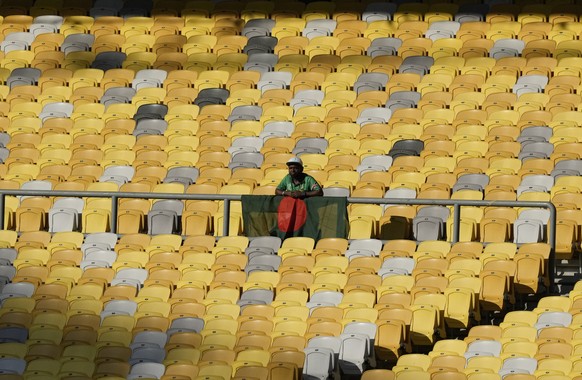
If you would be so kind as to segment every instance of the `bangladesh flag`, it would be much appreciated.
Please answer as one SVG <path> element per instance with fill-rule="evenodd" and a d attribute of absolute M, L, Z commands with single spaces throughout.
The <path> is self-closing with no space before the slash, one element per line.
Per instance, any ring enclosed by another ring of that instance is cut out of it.
<path fill-rule="evenodd" d="M 249 237 L 266 236 L 278 236 L 283 239 L 297 236 L 310 237 L 316 240 L 335 237 L 346 238 L 348 233 L 347 197 L 312 197 L 304 200 L 280 196 L 242 195 L 242 209 L 245 235 Z"/>

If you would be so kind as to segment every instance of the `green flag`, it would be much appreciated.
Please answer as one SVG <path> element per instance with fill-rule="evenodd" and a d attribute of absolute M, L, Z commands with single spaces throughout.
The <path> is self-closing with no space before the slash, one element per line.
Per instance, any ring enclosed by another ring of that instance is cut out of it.
<path fill-rule="evenodd" d="M 303 200 L 279 196 L 242 195 L 242 206 L 244 229 L 245 235 L 249 237 L 266 236 L 278 236 L 284 238 L 297 236 L 310 237 L 317 239 L 336 237 L 347 238 L 348 232 L 347 197 L 313 197 Z"/>

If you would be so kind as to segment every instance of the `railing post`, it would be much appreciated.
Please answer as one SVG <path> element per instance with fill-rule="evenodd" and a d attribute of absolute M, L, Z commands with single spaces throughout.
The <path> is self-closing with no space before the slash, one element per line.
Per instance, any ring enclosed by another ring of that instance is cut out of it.
<path fill-rule="evenodd" d="M 112 203 L 111 208 L 111 212 L 110 229 L 112 233 L 117 233 L 117 224 L 118 204 L 118 197 L 114 195 L 111 198 Z"/>
<path fill-rule="evenodd" d="M 548 262 L 548 274 L 550 286 L 546 288 L 547 293 L 551 293 L 553 290 L 556 273 L 555 257 L 556 239 L 557 212 L 555 207 L 553 204 L 549 203 L 548 207 L 550 212 L 548 242 L 550 246 L 550 252 Z"/>
<path fill-rule="evenodd" d="M 453 230 L 452 243 L 456 243 L 459 241 L 460 233 L 460 211 L 461 207 L 459 203 L 455 203 L 453 207 Z"/>
<path fill-rule="evenodd" d="M 3 230 L 5 227 L 4 223 L 5 219 L 5 196 L 7 196 L 3 193 L 0 193 L 0 230 Z"/>
<path fill-rule="evenodd" d="M 224 237 L 229 235 L 230 215 L 230 199 L 224 199 L 224 206 L 223 213 L 224 211 L 223 218 L 223 229 L 222 233 Z"/>

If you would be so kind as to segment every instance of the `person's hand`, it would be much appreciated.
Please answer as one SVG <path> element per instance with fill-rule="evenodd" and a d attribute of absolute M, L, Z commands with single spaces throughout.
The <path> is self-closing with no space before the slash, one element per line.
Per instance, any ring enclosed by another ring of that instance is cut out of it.
<path fill-rule="evenodd" d="M 299 198 L 301 197 L 301 193 L 303 192 L 300 191 L 292 191 L 291 193 L 291 197 L 294 198 Z"/>

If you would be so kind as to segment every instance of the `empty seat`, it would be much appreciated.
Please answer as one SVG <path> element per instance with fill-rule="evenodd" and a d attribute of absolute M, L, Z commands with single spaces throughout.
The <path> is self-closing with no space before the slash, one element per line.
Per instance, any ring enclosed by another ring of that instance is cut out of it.
<path fill-rule="evenodd" d="M 259 81 L 257 84 L 257 88 L 263 93 L 268 90 L 273 89 L 286 89 L 290 84 L 293 76 L 291 72 L 286 72 L 280 71 L 278 72 L 263 72 Z"/>
<path fill-rule="evenodd" d="M 173 320 L 170 325 L 169 329 L 167 331 L 167 335 L 170 336 L 177 333 L 182 332 L 191 332 L 200 333 L 203 329 L 205 324 L 203 319 L 194 317 L 180 317 Z"/>
<path fill-rule="evenodd" d="M 240 137 L 234 140 L 230 148 L 228 148 L 228 152 L 232 155 L 237 155 L 235 154 L 246 152 L 260 152 L 264 145 L 264 141 L 262 138 L 255 136 L 246 136 L 244 137 Z"/>
<path fill-rule="evenodd" d="M 445 237 L 445 231 L 446 222 L 450 215 L 449 209 L 443 206 L 426 206 L 419 209 L 413 220 L 413 232 L 414 236 L 417 241 L 440 240 Z"/>
<path fill-rule="evenodd" d="M 251 168 L 259 168 L 263 164 L 264 158 L 263 154 L 259 152 L 243 152 L 237 154 L 233 156 L 229 164 L 229 168 L 236 170 L 236 168 L 244 167 Z"/>
<path fill-rule="evenodd" d="M 225 89 L 217 88 L 206 88 L 199 91 L 198 95 L 194 101 L 194 104 L 202 108 L 207 105 L 220 104 L 226 104 L 226 100 L 229 96 L 229 91 Z"/>
<path fill-rule="evenodd" d="M 245 37 L 249 38 L 249 44 L 251 39 L 254 37 L 263 36 L 270 36 L 272 28 L 275 26 L 275 20 L 267 19 L 260 19 L 252 19 L 247 21 L 241 33 Z"/>
<path fill-rule="evenodd" d="M 162 234 L 170 234 L 175 233 L 180 230 L 179 222 L 184 206 L 183 202 L 178 200 L 159 200 L 153 204 L 151 210 L 148 214 L 148 233 L 153 235 Z"/>
<path fill-rule="evenodd" d="M 401 108 L 415 108 L 420 100 L 421 96 L 420 92 L 412 91 L 394 91 L 390 96 L 388 100 L 384 106 L 394 111 Z"/>
<path fill-rule="evenodd" d="M 303 153 L 310 153 L 323 154 L 326 150 L 328 146 L 328 141 L 323 138 L 304 138 L 299 140 L 298 140 L 292 153 L 297 155 Z"/>
<path fill-rule="evenodd" d="M 519 77 L 515 85 L 513 86 L 512 91 L 519 96 L 526 93 L 541 93 L 544 89 L 548 82 L 548 78 L 544 75 L 526 75 Z"/>
<path fill-rule="evenodd" d="M 396 3 L 372 2 L 374 3 L 368 3 L 362 15 L 362 20 L 363 20 L 369 23 L 376 21 L 391 20 L 399 5 Z"/>
<path fill-rule="evenodd" d="M 499 371 L 500 376 L 504 376 L 516 373 L 522 373 L 529 374 L 533 375 L 537 367 L 537 361 L 535 358 L 519 357 L 514 358 L 509 358 L 504 361 L 502 367 Z"/>
<path fill-rule="evenodd" d="M 168 112 L 168 105 L 151 103 L 149 104 L 144 104 L 140 105 L 134 114 L 133 119 L 137 121 L 137 126 L 139 126 L 139 122 L 143 119 L 154 119 L 166 121 L 162 119 L 164 119 Z"/>
<path fill-rule="evenodd" d="M 460 176 L 457 181 L 453 187 L 453 192 L 463 189 L 473 189 L 483 191 L 489 183 L 489 176 L 485 174 L 466 174 Z"/>
<path fill-rule="evenodd" d="M 550 157 L 554 150 L 554 144 L 547 142 L 531 142 L 525 143 L 522 146 L 521 152 L 519 153 L 518 158 L 523 161 L 530 158 L 541 158 L 545 159 Z"/>
<path fill-rule="evenodd" d="M 518 196 L 525 191 L 534 191 L 549 192 L 554 184 L 554 177 L 547 175 L 531 175 L 523 178 L 520 184 L 517 189 L 517 194 Z"/>
<path fill-rule="evenodd" d="M 330 348 L 312 347 L 308 347 L 304 349 L 305 355 L 305 360 L 303 368 L 303 379 L 315 379 L 324 380 L 328 378 L 333 370 L 334 353 Z"/>
<path fill-rule="evenodd" d="M 165 371 L 165 367 L 164 364 L 158 363 L 146 362 L 141 363 L 137 363 L 132 366 L 129 374 L 127 378 L 132 380 L 144 378 L 150 378 L 161 379 Z"/>
<path fill-rule="evenodd" d="M 140 288 L 144 283 L 148 276 L 148 272 L 146 269 L 138 268 L 127 268 L 118 270 L 114 278 L 111 282 L 111 286 L 120 285 L 132 286 L 138 288 Z"/>
<path fill-rule="evenodd" d="M 367 108 L 362 111 L 355 122 L 361 126 L 372 123 L 387 123 L 391 116 L 391 110 L 386 108 L 380 107 L 373 107 L 371 108 Z"/>
<path fill-rule="evenodd" d="M 544 312 L 540 314 L 537 321 L 535 326 L 538 330 L 543 328 L 550 327 L 558 326 L 563 327 L 568 327 L 572 322 L 572 315 L 567 312 L 563 312 L 551 311 L 549 312 Z"/>
<path fill-rule="evenodd" d="M 61 45 L 60 49 L 66 54 L 73 52 L 80 51 L 90 51 L 93 44 L 95 40 L 95 35 L 90 34 L 77 33 L 79 34 L 70 34 L 65 37 L 65 39 Z"/>
<path fill-rule="evenodd" d="M 101 52 L 97 54 L 94 60 L 91 64 L 91 68 L 100 69 L 106 71 L 111 69 L 122 68 L 122 65 L 126 58 L 127 57 L 125 53 L 121 52 L 108 51 L 106 52 Z"/>
<path fill-rule="evenodd" d="M 168 170 L 166 176 L 163 180 L 164 183 L 173 183 L 175 182 L 183 184 L 186 186 L 188 186 L 196 182 L 198 178 L 199 174 L 199 169 L 192 167 L 173 167 Z"/>
<path fill-rule="evenodd" d="M 485 17 L 489 10 L 489 4 L 478 4 L 468 3 L 466 4 L 461 4 L 457 12 L 454 16 L 454 20 L 460 23 L 484 21 Z"/>
<path fill-rule="evenodd" d="M 325 94 L 322 90 L 302 90 L 297 92 L 290 102 L 290 106 L 297 110 L 302 107 L 309 106 L 317 106 L 321 105 L 322 101 L 324 100 Z"/>
<path fill-rule="evenodd" d="M 364 370 L 364 365 L 368 352 L 367 353 L 368 345 L 368 340 L 366 336 L 358 334 L 340 334 L 341 344 L 339 358 L 339 364 L 341 373 L 347 375 L 360 375 Z"/>
<path fill-rule="evenodd" d="M 249 56 L 249 60 L 245 64 L 243 68 L 246 71 L 257 71 L 263 73 L 272 72 L 279 59 L 277 55 L 269 52 L 257 52 Z"/>
<path fill-rule="evenodd" d="M 305 27 L 301 34 L 311 40 L 316 37 L 331 36 L 337 25 L 337 21 L 332 19 L 314 19 L 316 20 L 311 20 L 306 23 Z"/>
<path fill-rule="evenodd" d="M 34 41 L 35 35 L 29 32 L 15 32 L 7 35 L 4 40 L 0 44 L 0 48 L 4 53 L 8 53 L 11 51 L 28 50 L 33 41 Z"/>
<path fill-rule="evenodd" d="M 73 111 L 73 104 L 69 103 L 61 102 L 56 102 L 54 103 L 49 103 L 44 106 L 40 114 L 39 113 L 39 118 L 44 122 L 50 118 L 69 118 Z"/>
<path fill-rule="evenodd" d="M 15 374 L 22 375 L 26 369 L 27 363 L 25 359 L 19 358 L 0 358 L 0 374 Z"/>
<path fill-rule="evenodd" d="M 163 83 L 167 76 L 167 72 L 163 70 L 155 69 L 148 69 L 146 70 L 141 70 L 136 73 L 135 77 L 132 82 L 132 86 L 136 91 L 142 88 L 155 87 L 161 87 Z"/>
<path fill-rule="evenodd" d="M 381 37 L 373 40 L 367 50 L 367 54 L 373 58 L 380 56 L 393 56 L 397 55 L 399 49 L 402 45 L 402 41 L 400 38 L 388 37 Z"/>
<path fill-rule="evenodd" d="M 109 177 L 113 177 L 121 179 L 123 183 L 130 182 L 135 174 L 135 170 L 132 166 L 126 165 L 117 165 L 113 166 L 106 167 L 102 175 L 100 179 L 101 182 L 101 178 L 105 179 Z"/>
<path fill-rule="evenodd" d="M 520 55 L 525 46 L 525 42 L 521 40 L 515 39 L 499 39 L 495 41 L 493 46 L 489 52 L 489 56 L 496 59 L 499 59 L 507 57 L 516 57 Z"/>
<path fill-rule="evenodd" d="M 80 198 L 61 198 L 56 200 L 52 207 L 49 210 L 48 219 L 49 217 L 49 232 L 78 231 L 81 224 L 81 215 L 85 206 L 85 201 Z"/>
<path fill-rule="evenodd" d="M 383 277 L 388 273 L 410 275 L 414 268 L 415 264 L 414 259 L 405 257 L 392 257 L 387 259 L 382 263 L 382 267 L 378 273 L 380 275 Z"/>
<path fill-rule="evenodd" d="M 261 116 L 263 111 L 260 106 L 252 105 L 244 105 L 242 106 L 238 106 L 233 109 L 227 120 L 232 123 L 241 120 L 259 120 Z"/>
<path fill-rule="evenodd" d="M 107 105 L 118 103 L 130 103 L 133 97 L 136 93 L 135 89 L 128 87 L 112 87 L 107 89 L 103 95 L 100 100 L 101 103 Z"/>
<path fill-rule="evenodd" d="M 137 137 L 144 135 L 163 135 L 168 127 L 167 121 L 159 119 L 148 119 L 144 117 L 138 121 L 136 127 L 133 132 L 133 135 Z"/>
<path fill-rule="evenodd" d="M 388 155 L 394 159 L 400 156 L 420 156 L 421 151 L 424 149 L 424 142 L 420 140 L 408 139 L 404 140 L 400 140 L 396 141 L 388 153 Z"/>
<path fill-rule="evenodd" d="M 399 73 L 415 73 L 421 76 L 428 73 L 431 67 L 434 63 L 434 58 L 425 56 L 411 56 L 405 58 L 399 68 Z"/>
<path fill-rule="evenodd" d="M 460 27 L 460 23 L 457 21 L 437 21 L 432 23 L 431 23 L 428 29 L 425 33 L 425 37 L 430 39 L 434 41 L 443 38 L 454 38 L 458 31 Z"/>
<path fill-rule="evenodd" d="M 34 68 L 15 68 L 10 74 L 6 81 L 7 84 L 11 89 L 18 86 L 29 85 L 36 85 L 41 75 L 41 70 Z"/>
<path fill-rule="evenodd" d="M 359 76 L 354 84 L 354 90 L 358 94 L 369 91 L 382 91 L 385 87 L 388 80 L 388 75 L 383 73 L 364 73 Z"/>

